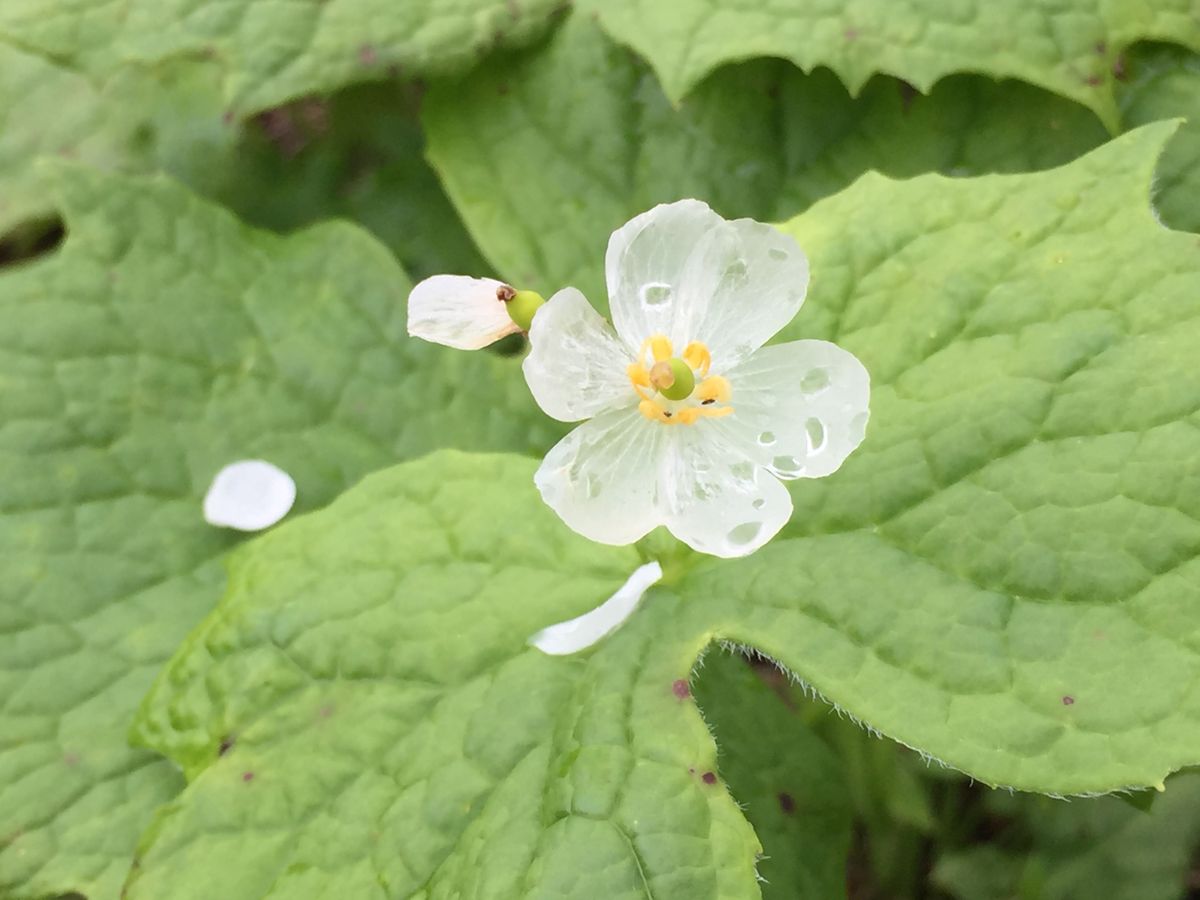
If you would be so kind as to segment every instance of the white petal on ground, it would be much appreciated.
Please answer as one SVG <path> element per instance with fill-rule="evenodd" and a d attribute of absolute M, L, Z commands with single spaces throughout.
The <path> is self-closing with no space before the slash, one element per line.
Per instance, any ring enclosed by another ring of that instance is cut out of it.
<path fill-rule="evenodd" d="M 868 371 L 854 355 L 830 342 L 809 340 L 775 345 L 761 349 L 754 356 L 727 374 L 733 387 L 733 415 L 713 421 L 725 442 L 734 444 L 782 478 L 816 478 L 832 474 L 863 440 L 869 414 L 870 382 Z"/>
<path fill-rule="evenodd" d="M 808 264 L 804 253 L 791 237 L 767 225 L 746 219 L 727 222 L 700 201 L 688 200 L 658 206 L 632 220 L 612 235 L 606 257 L 606 273 L 614 326 L 625 344 L 635 353 L 643 340 L 654 334 L 665 334 L 675 345 L 677 354 L 691 340 L 706 342 L 713 356 L 714 370 L 719 373 L 741 361 L 791 321 L 801 307 L 807 290 Z"/>
<path fill-rule="evenodd" d="M 552 625 L 534 634 L 527 642 L 550 655 L 567 655 L 590 647 L 615 630 L 636 610 L 646 590 L 662 578 L 662 570 L 659 562 L 652 562 L 638 568 L 623 585 L 606 601 L 589 612 L 570 620 Z"/>
<path fill-rule="evenodd" d="M 592 540 L 607 544 L 624 545 L 638 540 L 662 522 L 655 505 L 656 476 L 668 428 L 645 418 L 634 408 L 604 413 L 576 428 L 549 451 L 535 475 L 535 482 L 543 499 L 571 529 Z"/>
<path fill-rule="evenodd" d="M 257 531 L 273 525 L 286 515 L 295 501 L 296 487 L 294 480 L 285 472 L 269 462 L 254 459 L 235 462 L 224 467 L 216 475 L 206 494 L 203 505 L 204 518 L 210 524 L 245 531 Z"/>
<path fill-rule="evenodd" d="M 436 275 L 421 281 L 410 293 L 408 303 L 408 334 L 424 340 L 464 350 L 480 349 L 505 336 L 522 330 L 509 316 L 504 302 L 498 299 L 497 290 L 505 285 L 501 282 L 491 279 L 449 275 Z"/>
<path fill-rule="evenodd" d="M 777 534 L 790 518 L 793 507 L 787 488 L 772 474 L 741 453 L 737 444 L 725 443 L 723 432 L 711 426 L 725 420 L 702 420 L 694 425 L 667 428 L 670 440 L 660 462 L 659 509 L 665 524 L 671 533 L 697 551 L 721 557 L 745 556 L 757 550 Z"/>
<path fill-rule="evenodd" d="M 634 358 L 621 344 L 610 326 L 593 308 L 577 289 L 567 288 L 555 294 L 535 315 L 529 335 L 532 349 L 522 364 L 525 378 L 536 401 L 547 414 L 562 421 L 576 421 L 594 416 L 607 409 L 637 404 L 638 398 L 628 379 L 627 368 Z"/>

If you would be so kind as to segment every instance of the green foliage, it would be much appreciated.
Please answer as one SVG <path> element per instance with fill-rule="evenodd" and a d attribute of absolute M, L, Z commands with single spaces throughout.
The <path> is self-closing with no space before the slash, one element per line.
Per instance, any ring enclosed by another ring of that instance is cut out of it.
<path fill-rule="evenodd" d="M 1024 0 L 911 0 L 902 4 L 881 0 L 850 4 L 827 3 L 797 4 L 779 0 L 753 4 L 724 0 L 580 0 L 579 7 L 594 14 L 611 34 L 649 59 L 669 96 L 678 101 L 719 64 L 756 57 L 784 57 L 809 72 L 818 66 L 829 66 L 855 93 L 876 73 L 890 74 L 928 92 L 940 78 L 955 72 L 969 71 L 1025 80 L 1092 108 L 1114 130 L 1118 123 L 1114 90 L 1121 51 L 1139 40 L 1174 40 L 1200 51 L 1200 23 L 1189 0 L 1114 0 L 1076 0 L 1031 4 Z"/>
<path fill-rule="evenodd" d="M 787 664 L 824 694 L 879 729 L 985 781 L 1052 793 L 1080 793 L 1159 783 L 1170 771 L 1195 762 L 1200 722 L 1190 689 L 1198 673 L 1193 618 L 1200 537 L 1194 505 L 1196 378 L 1191 364 L 1200 280 L 1194 236 L 1163 230 L 1146 205 L 1156 155 L 1174 126 L 1142 128 L 1063 169 L 1041 174 L 959 180 L 928 176 L 901 183 L 870 176 L 787 225 L 812 257 L 814 280 L 809 304 L 785 336 L 834 338 L 861 358 L 873 375 L 872 419 L 867 441 L 835 477 L 796 485 L 792 541 L 778 542 L 720 576 L 752 585 L 765 602 L 798 602 L 793 627 L 770 623 L 768 645 L 752 620 L 743 619 L 737 634 Z"/>
<path fill-rule="evenodd" d="M 593 607 L 618 588 L 640 561 L 634 549 L 597 546 L 567 530 L 535 494 L 532 460 L 441 453 L 369 478 L 322 513 L 294 521 L 245 549 L 237 558 L 226 599 L 168 665 L 139 718 L 139 738 L 182 764 L 192 783 L 151 830 L 128 888 L 128 897 L 321 897 L 339 889 L 351 895 L 630 898 L 756 897 L 756 840 L 718 776 L 715 747 L 694 702 L 678 687 L 706 639 L 676 624 L 685 606 L 669 595 L 650 597 L 628 625 L 588 655 L 552 658 L 525 643 L 540 628 Z"/>
<path fill-rule="evenodd" d="M 479 69 L 463 81 L 433 86 L 424 106 L 430 158 L 484 253 L 506 277 L 548 293 L 567 283 L 579 287 L 595 304 L 603 304 L 602 249 L 613 229 L 653 204 L 691 196 L 707 200 L 723 215 L 785 220 L 873 168 L 901 178 L 933 170 L 958 175 L 1043 168 L 1064 163 L 1104 141 L 1104 131 L 1094 116 L 1075 104 L 1026 86 L 963 76 L 944 81 L 929 97 L 916 96 L 891 79 L 874 79 L 856 100 L 826 71 L 804 76 L 788 64 L 764 60 L 721 70 L 674 109 L 646 69 L 610 43 L 587 17 L 574 16 L 541 51 L 512 66 Z"/>
<path fill-rule="evenodd" d="M 129 62 L 156 64 L 176 58 L 212 58 L 221 69 L 222 89 L 232 115 L 238 118 L 306 95 L 362 81 L 380 80 L 393 71 L 411 75 L 445 74 L 470 67 L 487 50 L 499 47 L 516 48 L 539 35 L 559 6 L 559 0 L 406 0 L 402 5 L 385 0 L 305 0 L 301 2 L 265 3 L 247 0 L 70 0 L 48 7 L 44 0 L 7 0 L 0 10 L 0 40 L 104 79 Z"/>
<path fill-rule="evenodd" d="M 1019 835 L 1008 834 L 996 845 L 981 845 L 941 857 L 933 873 L 933 882 L 959 900 L 1005 900 L 1014 896 L 1031 900 L 1074 900 L 1086 897 L 1102 897 L 1114 900 L 1177 900 L 1200 832 L 1200 776 L 1186 775 L 1169 780 L 1167 790 L 1147 813 L 1132 808 L 1115 797 L 1065 803 L 1046 799 L 1019 799 L 997 794 L 988 805 L 996 816 L 1009 818 Z M 1025 813 L 1018 820 L 1013 813 Z"/>
<path fill-rule="evenodd" d="M 1200 761 L 1196 396 L 1200 265 L 1193 230 L 1200 230 L 1200 24 L 1189 0 L 763 2 L 556 0 L 7 0 L 0 4 L 0 790 L 0 898 L 200 897 L 748 898 L 920 897 L 935 889 L 962 898 L 1178 897 L 1200 832 L 1195 774 L 1123 799 L 1057 801 L 988 791 L 858 727 L 857 720 L 984 781 L 1058 795 L 1160 785 L 1171 771 Z M 572 283 L 603 307 L 603 248 L 611 231 L 655 202 L 701 197 L 725 215 L 784 222 L 812 258 L 810 302 L 784 336 L 834 339 L 867 363 L 874 389 L 868 441 L 833 478 L 793 485 L 797 513 L 779 541 L 744 561 L 707 561 L 658 533 L 635 549 L 590 546 L 544 508 L 530 482 L 533 460 L 564 432 L 528 399 L 515 358 L 445 351 L 404 337 L 408 274 L 491 274 L 545 294 Z M 200 499 L 218 467 L 244 457 L 267 457 L 299 482 L 294 518 L 257 541 L 203 524 Z M 525 643 L 532 631 L 595 606 L 643 561 L 660 558 L 668 575 L 621 630 L 578 656 L 549 658 Z M 716 646 L 758 648 L 851 718 L 797 695 L 782 672 Z M 68 238 L 47 258 L 9 265 L 50 241 L 60 213 Z M 1141 129 L 1105 146 L 1108 134 L 1179 116 L 1188 123 Z"/>
<path fill-rule="evenodd" d="M 223 557 L 239 538 L 202 522 L 200 500 L 215 471 L 235 458 L 264 457 L 285 468 L 299 484 L 298 509 L 318 508 L 371 469 L 444 445 L 540 449 L 554 436 L 515 379 L 516 361 L 451 354 L 403 337 L 406 278 L 384 250 L 355 227 L 332 223 L 283 239 L 249 228 L 169 182 L 100 176 L 84 169 L 56 167 L 53 178 L 71 235 L 60 253 L 0 277 L 0 422 L 0 515 L 0 878 L 0 892 L 34 897 L 75 888 L 94 898 L 115 896 L 136 837 L 154 809 L 181 786 L 176 771 L 154 754 L 129 749 L 125 736 L 135 707 L 162 662 L 221 594 Z"/>

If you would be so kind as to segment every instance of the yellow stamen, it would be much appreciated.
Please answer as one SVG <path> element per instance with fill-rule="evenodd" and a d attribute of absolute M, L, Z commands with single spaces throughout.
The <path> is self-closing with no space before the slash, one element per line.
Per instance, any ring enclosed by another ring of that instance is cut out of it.
<path fill-rule="evenodd" d="M 693 424 L 702 418 L 717 418 L 729 415 L 735 410 L 727 405 L 733 393 L 729 382 L 721 376 L 707 376 L 711 363 L 711 354 L 702 342 L 690 342 L 681 359 L 673 359 L 671 341 L 662 335 L 655 335 L 645 341 L 640 349 L 637 361 L 627 367 L 627 375 L 639 399 L 639 412 L 647 419 L 668 425 Z M 691 391 L 691 378 L 687 377 L 687 397 L 673 397 L 668 395 L 682 376 L 689 376 L 698 370 L 703 380 Z M 698 405 L 684 406 L 668 409 L 666 405 L 668 400 L 680 401 L 684 399 L 698 401 Z M 646 366 L 647 352 L 654 358 L 653 366 Z"/>
<path fill-rule="evenodd" d="M 700 342 L 694 341 L 689 343 L 683 352 L 682 357 L 692 369 L 698 371 L 701 377 L 706 377 L 711 367 L 711 355 L 706 345 Z"/>
<path fill-rule="evenodd" d="M 711 376 L 704 379 L 697 388 L 694 395 L 702 404 L 710 404 L 715 402 L 728 403 L 731 398 L 732 391 L 729 382 L 721 376 Z"/>

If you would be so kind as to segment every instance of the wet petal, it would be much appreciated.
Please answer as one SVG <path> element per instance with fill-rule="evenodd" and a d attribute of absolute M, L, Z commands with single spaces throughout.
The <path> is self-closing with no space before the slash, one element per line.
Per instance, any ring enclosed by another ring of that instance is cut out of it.
<path fill-rule="evenodd" d="M 725 442 L 722 431 L 710 427 L 721 420 L 702 420 L 695 425 L 668 428 L 671 440 L 660 465 L 660 510 L 670 532 L 697 551 L 721 557 L 738 557 L 754 552 L 778 533 L 791 516 L 793 503 L 787 490 L 774 475 L 743 455 L 737 445 Z"/>
<path fill-rule="evenodd" d="M 732 385 L 734 414 L 714 422 L 724 441 L 738 445 L 747 455 L 782 478 L 823 477 L 835 471 L 864 438 L 869 414 L 870 382 L 868 371 L 854 355 L 830 342 L 806 340 L 765 347 L 727 375 Z"/>
<path fill-rule="evenodd" d="M 666 334 L 679 351 L 690 341 L 706 342 L 713 356 L 713 370 L 720 373 L 740 362 L 792 320 L 804 301 L 808 279 L 808 262 L 802 250 L 791 237 L 769 226 L 746 218 L 727 222 L 700 201 L 688 200 L 658 206 L 632 220 L 612 235 L 605 260 L 613 321 L 619 335 L 633 352 L 651 334 Z"/>
<path fill-rule="evenodd" d="M 623 585 L 607 600 L 599 606 L 576 618 L 552 625 L 534 634 L 529 640 L 530 644 L 550 655 L 564 655 L 577 652 L 593 645 L 616 629 L 636 610 L 646 590 L 662 578 L 662 570 L 659 562 L 652 562 L 638 568 Z"/>
<path fill-rule="evenodd" d="M 245 531 L 256 531 L 266 528 L 282 519 L 292 507 L 296 496 L 296 483 L 287 473 L 270 463 L 262 460 L 241 460 L 226 466 L 217 473 L 204 498 L 203 509 L 204 518 L 210 524 Z"/>
<path fill-rule="evenodd" d="M 594 416 L 607 409 L 635 404 L 639 399 L 631 387 L 626 370 L 633 358 L 621 344 L 610 326 L 592 307 L 577 289 L 567 288 L 555 294 L 535 315 L 529 335 L 532 349 L 522 365 L 525 377 L 537 403 L 549 415 L 562 421 L 576 421 Z"/>
<path fill-rule="evenodd" d="M 642 416 L 635 408 L 607 412 L 579 426 L 551 449 L 535 475 L 535 482 L 545 502 L 576 532 L 601 543 L 622 545 L 635 542 L 662 522 L 655 508 L 656 473 L 664 440 L 664 428 Z"/>
<path fill-rule="evenodd" d="M 493 279 L 448 275 L 436 275 L 422 281 L 410 293 L 408 304 L 408 334 L 424 340 L 464 350 L 480 349 L 507 335 L 521 331 L 509 316 L 496 291 L 505 285 Z"/>

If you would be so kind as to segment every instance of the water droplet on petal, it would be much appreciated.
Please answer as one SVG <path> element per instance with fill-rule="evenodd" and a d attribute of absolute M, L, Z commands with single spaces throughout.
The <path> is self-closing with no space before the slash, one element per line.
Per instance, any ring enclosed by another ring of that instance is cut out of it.
<path fill-rule="evenodd" d="M 758 437 L 759 444 L 765 447 L 773 445 L 776 441 L 776 437 L 774 433 L 769 431 L 763 431 Z"/>
<path fill-rule="evenodd" d="M 824 368 L 815 368 L 806 373 L 801 380 L 800 387 L 803 394 L 811 396 L 818 394 L 830 386 L 830 376 L 828 370 Z"/>
<path fill-rule="evenodd" d="M 776 247 L 773 247 L 768 250 L 768 256 L 773 259 L 779 261 L 783 261 L 788 259 L 789 255 L 786 251 Z"/>
<path fill-rule="evenodd" d="M 781 475 L 788 476 L 794 476 L 799 474 L 803 468 L 803 464 L 793 456 L 784 455 L 774 457 L 772 464 L 772 468 Z"/>
<path fill-rule="evenodd" d="M 762 522 L 747 522 L 738 525 L 731 529 L 727 536 L 730 543 L 736 546 L 744 546 L 753 542 L 761 532 L 762 526 Z"/>
<path fill-rule="evenodd" d="M 809 445 L 810 454 L 816 454 L 824 449 L 827 439 L 827 432 L 825 427 L 820 419 L 814 417 L 808 419 L 805 424 L 805 428 Z"/>
<path fill-rule="evenodd" d="M 673 292 L 670 283 L 652 282 L 642 286 L 639 293 L 640 299 L 643 306 L 651 308 L 661 307 L 670 301 Z"/>

